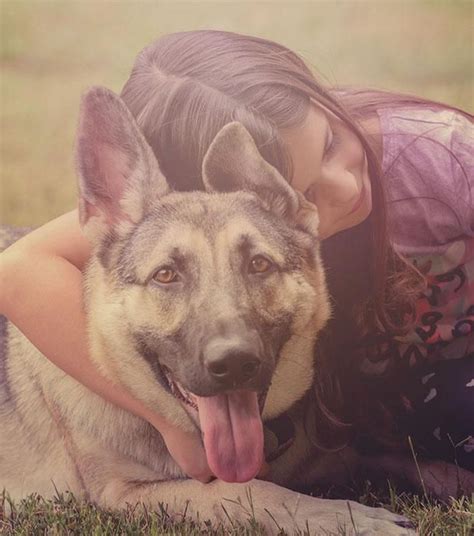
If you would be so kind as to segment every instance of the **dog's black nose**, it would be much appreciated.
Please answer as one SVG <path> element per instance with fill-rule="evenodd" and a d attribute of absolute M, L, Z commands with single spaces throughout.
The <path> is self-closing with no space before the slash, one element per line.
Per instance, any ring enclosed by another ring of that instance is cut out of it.
<path fill-rule="evenodd" d="M 242 386 L 247 382 L 256 377 L 260 371 L 261 363 L 260 359 L 250 352 L 235 350 L 230 350 L 207 362 L 207 367 L 211 376 L 221 384 L 227 387 L 235 387 Z"/>

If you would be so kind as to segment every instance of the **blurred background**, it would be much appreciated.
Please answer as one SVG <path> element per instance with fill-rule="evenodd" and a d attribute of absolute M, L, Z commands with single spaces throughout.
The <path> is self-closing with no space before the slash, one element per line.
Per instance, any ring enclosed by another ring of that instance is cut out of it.
<path fill-rule="evenodd" d="M 76 189 L 73 158 L 74 135 L 80 95 L 89 85 L 104 85 L 119 93 L 126 80 L 136 54 L 147 44 L 164 33 L 201 28 L 228 30 L 262 36 L 279 42 L 298 52 L 312 67 L 319 78 L 329 84 L 355 84 L 407 92 L 442 101 L 473 111 L 473 2 L 458 0 L 394 0 L 236 1 L 84 0 L 0 0 L 1 43 L 0 208 L 0 222 L 18 225 L 37 225 L 75 207 Z"/>

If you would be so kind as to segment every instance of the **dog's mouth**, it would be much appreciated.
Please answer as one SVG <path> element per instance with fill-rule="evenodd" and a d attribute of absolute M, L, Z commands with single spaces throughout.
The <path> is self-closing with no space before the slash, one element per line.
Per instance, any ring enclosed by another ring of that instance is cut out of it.
<path fill-rule="evenodd" d="M 162 370 L 168 386 L 169 390 L 174 397 L 182 403 L 197 412 L 198 408 L 196 401 L 196 397 L 192 394 L 187 391 L 176 381 L 174 379 L 169 369 L 165 366 L 161 365 Z"/>
<path fill-rule="evenodd" d="M 162 370 L 170 391 L 176 399 L 182 403 L 194 419 L 198 421 L 200 426 L 209 467 L 216 477 L 227 482 L 246 482 L 256 476 L 259 471 L 263 461 L 263 426 L 261 417 L 268 389 L 259 393 L 244 389 L 229 391 L 212 396 L 202 397 L 189 392 L 178 382 L 174 379 L 169 369 L 163 366 Z"/>
<path fill-rule="evenodd" d="M 161 367 L 168 386 L 169 390 L 174 397 L 184 404 L 196 411 L 198 410 L 197 400 L 199 397 L 188 391 L 178 382 L 173 377 L 171 372 L 166 366 L 162 365 Z M 260 414 L 262 415 L 268 391 L 268 387 L 267 389 L 258 393 L 258 405 Z"/>

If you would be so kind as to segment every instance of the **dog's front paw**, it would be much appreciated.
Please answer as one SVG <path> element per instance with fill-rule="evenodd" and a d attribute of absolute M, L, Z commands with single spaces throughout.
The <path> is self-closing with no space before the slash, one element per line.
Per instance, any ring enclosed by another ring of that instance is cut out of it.
<path fill-rule="evenodd" d="M 345 501 L 347 510 L 349 512 L 350 526 L 354 534 L 361 535 L 369 535 L 406 536 L 416 534 L 414 524 L 405 517 L 391 512 L 383 508 L 377 508 L 369 507 L 350 501 Z"/>
<path fill-rule="evenodd" d="M 265 527 L 269 533 L 276 534 L 283 528 L 288 534 L 293 534 L 299 531 L 317 535 L 330 533 L 350 535 L 397 536 L 410 536 L 415 534 L 414 527 L 410 521 L 406 518 L 382 508 L 370 508 L 351 501 L 317 499 L 301 495 L 296 500 L 292 500 L 290 504 L 282 504 L 281 508 L 269 508 L 265 510 L 268 518 L 264 523 Z"/>

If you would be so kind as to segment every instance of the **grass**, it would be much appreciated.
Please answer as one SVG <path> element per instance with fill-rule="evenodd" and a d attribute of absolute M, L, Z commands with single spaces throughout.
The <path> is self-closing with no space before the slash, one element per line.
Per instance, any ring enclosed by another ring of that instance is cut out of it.
<path fill-rule="evenodd" d="M 233 524 L 232 528 L 212 524 L 208 522 L 197 524 L 188 519 L 172 519 L 162 504 L 154 511 L 144 508 L 129 506 L 126 510 L 118 512 L 106 511 L 86 502 L 79 502 L 70 493 L 58 494 L 53 500 L 46 500 L 35 494 L 16 504 L 9 500 L 5 493 L 0 498 L 0 533 L 6 535 L 104 535 L 179 535 L 188 536 L 197 535 L 212 536 L 228 535 L 237 536 L 265 534 L 252 517 L 246 524 L 239 525 Z M 472 498 L 451 499 L 448 505 L 414 495 L 398 493 L 389 485 L 387 490 L 373 489 L 371 483 L 366 481 L 358 500 L 370 506 L 383 506 L 394 512 L 404 515 L 413 522 L 420 536 L 470 536 L 474 528 L 474 502 Z M 341 527 L 334 535 L 351 534 L 350 530 Z M 329 533 L 324 532 L 325 536 L 333 536 Z"/>
<path fill-rule="evenodd" d="M 203 523 L 199 525 L 187 520 L 174 522 L 167 513 L 165 507 L 154 511 L 130 506 L 127 510 L 120 512 L 105 511 L 97 508 L 91 504 L 78 502 L 71 494 L 61 494 L 51 500 L 46 500 L 39 496 L 32 495 L 17 505 L 5 498 L 2 524 L 0 528 L 4 534 L 26 535 L 33 534 L 66 534 L 75 535 L 94 534 L 109 535 L 126 534 L 173 535 L 177 534 L 188 536 L 201 534 L 206 535 L 230 534 L 224 527 L 213 527 L 209 524 Z M 243 527 L 232 532 L 232 534 L 259 534 L 255 529 Z M 7 509 L 11 510 L 7 516 Z"/>

